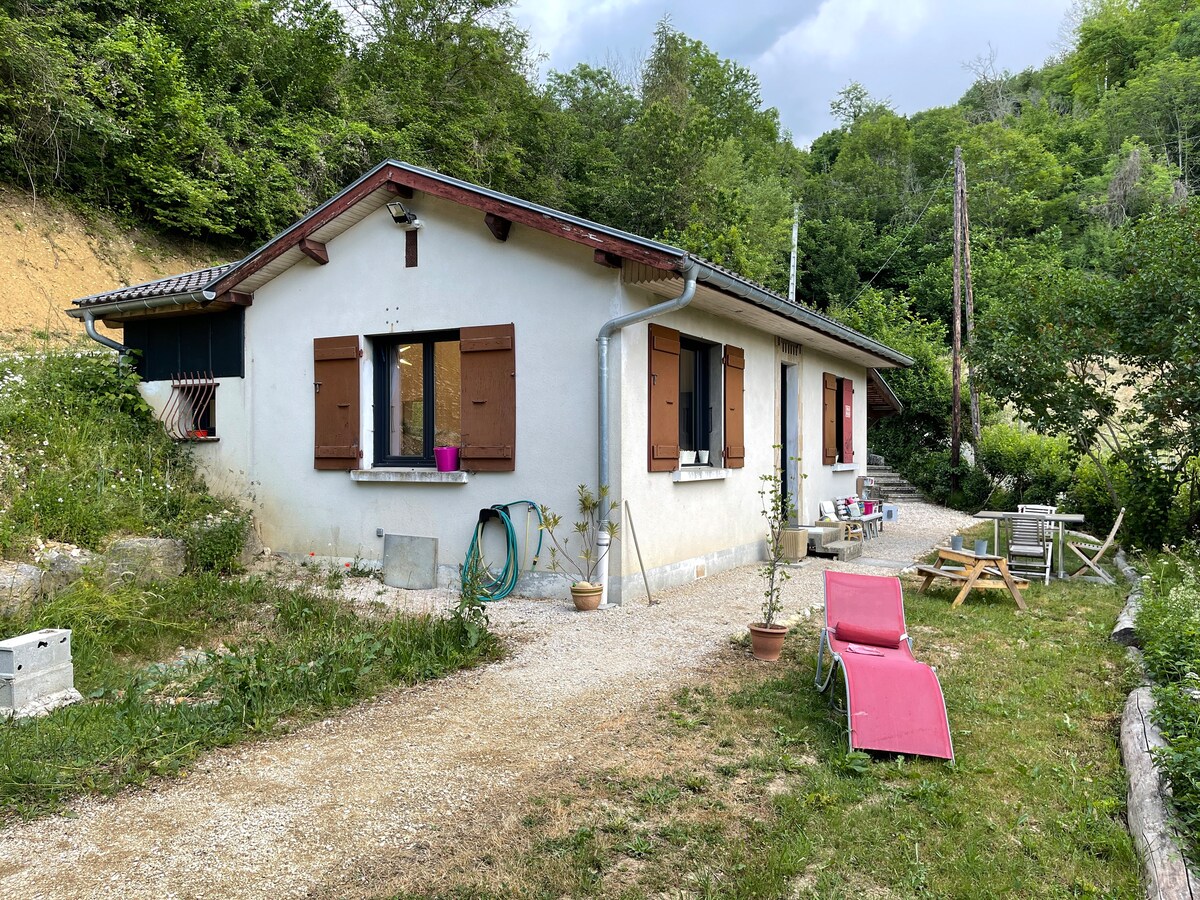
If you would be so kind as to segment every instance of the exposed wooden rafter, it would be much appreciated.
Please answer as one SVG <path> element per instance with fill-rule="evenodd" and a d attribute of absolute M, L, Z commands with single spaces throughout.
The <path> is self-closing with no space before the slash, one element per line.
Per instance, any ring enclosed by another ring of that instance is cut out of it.
<path fill-rule="evenodd" d="M 619 255 L 597 248 L 594 252 L 594 259 L 595 263 L 609 268 L 618 269 L 622 268 L 622 260 Z"/>
<path fill-rule="evenodd" d="M 352 186 L 323 207 L 276 238 L 211 285 L 209 289 L 222 294 L 261 270 L 283 254 L 377 191 L 382 190 L 404 199 L 411 199 L 416 191 L 482 211 L 499 219 L 528 226 L 605 252 L 622 259 L 636 261 L 662 270 L 674 270 L 679 261 L 678 255 L 658 251 L 631 241 L 593 230 L 587 224 L 568 221 L 555 215 L 447 183 L 433 176 L 389 165 L 381 168 Z"/>
<path fill-rule="evenodd" d="M 501 242 L 505 242 L 508 238 L 512 223 L 510 219 L 504 218 L 493 213 L 489 212 L 485 214 L 485 223 L 495 239 Z"/>
<path fill-rule="evenodd" d="M 324 243 L 307 238 L 304 238 L 299 241 L 298 247 L 304 255 L 321 265 L 326 265 L 329 261 L 329 257 L 326 245 Z"/>

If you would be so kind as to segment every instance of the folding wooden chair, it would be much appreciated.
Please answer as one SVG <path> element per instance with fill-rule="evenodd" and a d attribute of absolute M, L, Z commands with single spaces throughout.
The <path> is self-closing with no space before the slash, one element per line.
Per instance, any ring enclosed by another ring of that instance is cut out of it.
<path fill-rule="evenodd" d="M 1121 508 L 1112 528 L 1106 539 L 1102 541 L 1090 535 L 1072 532 L 1071 537 L 1083 539 L 1067 541 L 1067 545 L 1084 563 L 1074 572 L 1070 574 L 1070 578 L 1075 578 L 1089 569 L 1106 583 L 1110 584 L 1114 583 L 1114 579 L 1096 564 L 1113 544 L 1117 533 L 1122 523 L 1126 508 Z"/>

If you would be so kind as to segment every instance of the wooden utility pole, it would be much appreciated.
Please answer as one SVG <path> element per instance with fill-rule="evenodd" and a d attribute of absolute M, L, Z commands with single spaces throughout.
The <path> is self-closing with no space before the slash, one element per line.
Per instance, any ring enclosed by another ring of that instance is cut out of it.
<path fill-rule="evenodd" d="M 960 158 L 959 162 L 962 170 L 961 185 L 961 221 L 963 260 L 963 277 L 965 285 L 965 298 L 966 310 L 965 327 L 967 372 L 969 389 L 972 444 L 977 452 L 981 437 L 979 393 L 972 362 L 974 313 L 969 224 L 969 211 L 965 165 Z"/>
<path fill-rule="evenodd" d="M 951 493 L 956 493 L 959 487 L 958 470 L 960 462 L 961 422 L 961 373 L 962 303 L 961 289 L 962 229 L 961 207 L 962 199 L 961 187 L 965 174 L 962 163 L 961 147 L 956 147 L 954 157 L 953 244 L 952 353 L 952 406 L 950 476 Z"/>

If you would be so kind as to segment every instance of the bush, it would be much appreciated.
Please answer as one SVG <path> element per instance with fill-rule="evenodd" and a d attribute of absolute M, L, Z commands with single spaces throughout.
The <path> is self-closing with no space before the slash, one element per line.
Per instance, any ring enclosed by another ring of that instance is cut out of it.
<path fill-rule="evenodd" d="M 182 536 L 187 549 L 188 567 L 194 572 L 215 572 L 223 574 L 231 574 L 240 568 L 239 559 L 244 548 L 250 523 L 248 514 L 239 511 L 223 510 L 217 514 L 207 514 L 203 520 L 192 524 L 184 530 Z"/>
<path fill-rule="evenodd" d="M 995 485 L 1009 491 L 1015 505 L 1029 503 L 1059 506 L 1061 496 L 1070 487 L 1075 458 L 1065 437 L 1048 437 L 1007 424 L 995 424 L 983 428 L 977 454 L 977 464 Z"/>
<path fill-rule="evenodd" d="M 1155 755 L 1172 789 L 1174 805 L 1192 840 L 1192 857 L 1197 859 L 1197 837 L 1200 833 L 1200 712 L 1191 694 L 1200 684 L 1195 673 L 1200 673 L 1200 562 L 1197 558 L 1197 548 L 1193 544 L 1180 556 L 1160 556 L 1152 566 L 1154 576 L 1143 599 L 1136 622 L 1146 664 L 1156 684 L 1154 717 L 1169 745 Z"/>

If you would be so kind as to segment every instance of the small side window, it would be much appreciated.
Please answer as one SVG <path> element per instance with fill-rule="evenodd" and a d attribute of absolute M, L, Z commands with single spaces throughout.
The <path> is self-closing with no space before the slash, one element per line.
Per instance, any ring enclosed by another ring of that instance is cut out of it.
<path fill-rule="evenodd" d="M 219 385 L 211 373 L 194 372 L 190 373 L 177 373 L 171 376 L 172 394 L 160 417 L 168 433 L 173 439 L 181 441 L 198 441 L 213 440 L 217 439 L 216 422 L 216 392 Z"/>

